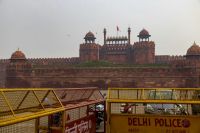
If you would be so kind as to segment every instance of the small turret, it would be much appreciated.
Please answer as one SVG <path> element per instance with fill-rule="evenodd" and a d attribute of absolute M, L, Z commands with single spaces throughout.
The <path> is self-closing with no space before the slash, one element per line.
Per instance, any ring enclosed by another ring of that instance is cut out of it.
<path fill-rule="evenodd" d="M 138 36 L 139 38 L 139 42 L 142 41 L 149 41 L 149 37 L 151 36 L 147 30 L 146 29 L 142 29 L 144 30 L 141 30 Z"/>
<path fill-rule="evenodd" d="M 12 52 L 11 59 L 10 57 L 11 62 L 19 62 L 27 60 L 26 59 L 26 57 L 24 53 L 18 49 L 18 50 L 13 53 Z"/>
<path fill-rule="evenodd" d="M 187 50 L 186 57 L 187 60 L 200 60 L 200 49 L 199 45 L 198 45 L 194 42 L 192 46 Z"/>
<path fill-rule="evenodd" d="M 155 43 L 153 41 L 149 41 L 149 37 L 151 36 L 147 30 L 143 29 L 144 30 L 141 30 L 138 36 L 139 38 L 139 42 L 135 42 L 133 46 L 132 55 L 133 63 L 136 64 L 151 64 L 155 63 Z"/>
<path fill-rule="evenodd" d="M 85 36 L 84 39 L 85 39 L 85 43 L 81 44 L 80 45 L 79 52 L 80 60 L 81 62 L 90 61 L 95 61 L 99 60 L 99 53 L 100 45 L 95 43 L 95 40 L 96 38 L 93 33 L 89 31 Z"/>
<path fill-rule="evenodd" d="M 85 35 L 84 40 L 85 38 L 85 43 L 95 43 L 96 36 L 95 38 L 94 34 L 90 31 Z"/>

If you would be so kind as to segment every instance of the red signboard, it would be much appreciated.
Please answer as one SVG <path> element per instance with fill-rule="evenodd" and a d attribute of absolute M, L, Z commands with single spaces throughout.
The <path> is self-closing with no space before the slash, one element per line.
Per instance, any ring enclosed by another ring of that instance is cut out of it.
<path fill-rule="evenodd" d="M 96 118 L 94 113 L 93 115 L 91 115 L 84 117 L 72 122 L 66 124 L 66 126 L 65 133 L 95 133 L 96 131 Z"/>

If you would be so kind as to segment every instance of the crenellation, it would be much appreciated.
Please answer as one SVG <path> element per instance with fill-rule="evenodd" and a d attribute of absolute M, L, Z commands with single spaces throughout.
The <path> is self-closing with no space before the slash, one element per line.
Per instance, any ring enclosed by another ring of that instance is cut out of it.
<path fill-rule="evenodd" d="M 64 65 L 78 64 L 79 62 L 79 58 L 75 57 L 71 57 L 73 58 L 29 58 L 26 60 L 32 64 L 37 65 L 44 65 L 42 66 L 46 65 L 57 64 L 57 65 L 66 64 Z"/>
<path fill-rule="evenodd" d="M 173 56 L 167 55 L 156 55 L 155 58 L 155 63 L 160 64 L 164 63 L 168 64 L 172 62 L 177 61 L 186 60 L 186 58 L 184 56 L 180 55 L 171 55 Z"/>

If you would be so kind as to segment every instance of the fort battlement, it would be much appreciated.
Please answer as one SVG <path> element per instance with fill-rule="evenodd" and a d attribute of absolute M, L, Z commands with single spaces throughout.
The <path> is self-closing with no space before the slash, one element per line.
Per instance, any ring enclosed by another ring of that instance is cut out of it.
<path fill-rule="evenodd" d="M 11 62 L 8 60 L 10 59 L 0 59 L 0 64 L 3 64 Z"/>
<path fill-rule="evenodd" d="M 188 68 L 186 67 L 195 68 L 199 68 L 200 66 L 200 62 L 197 60 L 189 60 L 186 59 L 182 60 L 173 60 L 168 63 L 173 67 L 178 68 Z"/>
<path fill-rule="evenodd" d="M 140 42 L 136 42 L 133 44 L 133 48 L 150 48 L 155 47 L 155 43 L 152 41 L 144 41 Z"/>
<path fill-rule="evenodd" d="M 79 57 L 73 57 L 71 58 L 28 58 L 27 61 L 34 64 L 46 65 L 50 64 L 54 64 L 58 63 L 62 64 L 77 64 L 81 61 L 79 61 Z M 58 65 L 60 64 L 56 64 Z"/>
<path fill-rule="evenodd" d="M 167 55 L 156 55 L 155 58 L 155 63 L 158 64 L 164 64 L 162 63 L 167 64 L 168 64 L 173 61 L 177 61 L 182 60 L 180 61 L 185 60 L 187 59 L 183 56 L 181 55 L 171 55 L 173 56 Z"/>
<path fill-rule="evenodd" d="M 82 43 L 84 44 L 80 44 L 80 49 L 97 49 L 101 48 L 101 45 L 95 43 L 91 43 L 87 44 L 88 43 Z"/>
<path fill-rule="evenodd" d="M 138 36 L 139 38 L 139 42 L 136 42 L 132 45 L 130 41 L 131 35 L 130 36 L 131 30 L 132 29 L 128 28 L 128 36 L 106 36 L 107 32 L 105 28 L 103 32 L 104 34 L 104 43 L 101 47 L 100 45 L 95 43 L 96 38 L 92 32 L 88 32 L 85 36 L 84 38 L 86 43 L 80 44 L 80 58 L 81 62 L 88 61 L 94 61 L 101 60 L 110 61 L 108 62 L 123 64 L 123 63 L 134 64 L 151 64 L 155 62 L 154 60 L 155 56 L 155 45 L 153 41 L 149 41 L 149 37 L 151 36 L 148 32 L 148 31 L 144 29 L 140 32 Z"/>
<path fill-rule="evenodd" d="M 111 36 L 113 37 L 107 37 L 106 42 L 106 44 L 128 44 L 129 42 L 128 43 L 128 38 L 125 36 L 115 36 L 117 37 Z"/>
<path fill-rule="evenodd" d="M 127 44 L 107 44 L 103 45 L 103 47 L 126 47 L 130 45 Z"/>
<path fill-rule="evenodd" d="M 129 47 L 130 49 L 130 45 L 124 44 L 107 44 L 102 47 L 104 50 L 113 51 L 114 50 L 119 51 L 123 51 L 128 49 Z"/>
<path fill-rule="evenodd" d="M 116 36 L 109 36 L 111 37 L 107 37 L 106 41 L 122 41 L 126 40 L 127 41 L 128 40 L 127 36 L 120 36 L 114 37 Z"/>

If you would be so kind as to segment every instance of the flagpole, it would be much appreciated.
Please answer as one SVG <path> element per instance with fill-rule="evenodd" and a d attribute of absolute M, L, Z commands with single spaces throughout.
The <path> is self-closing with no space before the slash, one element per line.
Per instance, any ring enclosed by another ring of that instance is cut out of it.
<path fill-rule="evenodd" d="M 119 27 L 117 25 L 116 29 L 117 27 L 117 36 L 118 38 Z"/>
<path fill-rule="evenodd" d="M 118 36 L 118 26 L 116 26 L 117 32 L 117 38 Z"/>

